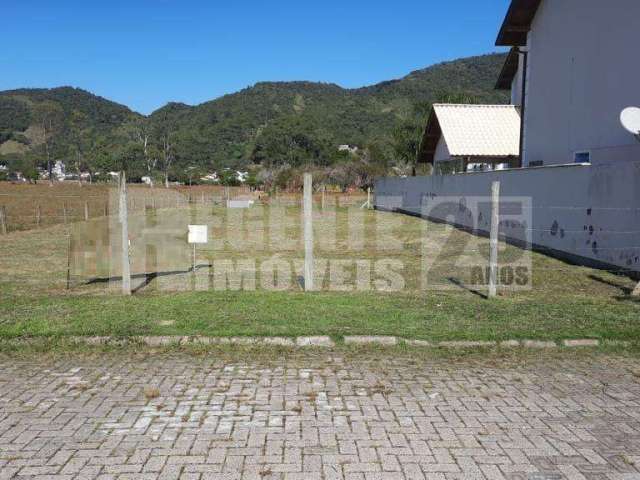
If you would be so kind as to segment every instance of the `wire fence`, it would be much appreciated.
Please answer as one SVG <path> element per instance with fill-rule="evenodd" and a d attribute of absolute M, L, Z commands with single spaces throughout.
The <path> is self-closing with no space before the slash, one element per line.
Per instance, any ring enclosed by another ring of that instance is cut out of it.
<path fill-rule="evenodd" d="M 65 187 L 29 186 L 9 188 L 0 184 L 0 234 L 60 224 L 67 224 L 117 214 L 118 208 L 117 191 L 115 187 L 70 185 Z M 286 193 L 253 191 L 247 187 L 187 187 L 166 189 L 159 187 L 153 188 L 138 186 L 130 186 L 127 203 L 129 211 L 135 214 L 151 209 L 182 209 L 193 205 L 208 206 L 226 206 L 228 202 L 238 200 L 256 201 L 266 204 L 289 206 L 299 205 L 302 197 L 300 193 Z M 345 194 L 341 192 L 318 192 L 313 198 L 318 205 L 324 202 L 345 206 L 366 202 L 366 194 Z"/>
<path fill-rule="evenodd" d="M 524 221 L 514 220 L 513 211 L 507 207 L 509 199 L 504 199 L 496 228 L 497 256 L 493 262 L 489 211 L 485 209 L 482 221 L 472 211 L 470 228 L 459 228 L 389 212 L 372 210 L 373 197 L 365 192 L 346 194 L 317 188 L 311 196 L 313 259 L 307 263 L 309 249 L 305 234 L 303 196 L 299 193 L 267 193 L 238 189 L 213 188 L 173 189 L 130 187 L 126 202 L 128 213 L 128 246 L 122 243 L 117 189 L 94 191 L 86 187 L 72 193 L 43 188 L 36 193 L 0 192 L 3 217 L 8 235 L 0 236 L 4 251 L 0 258 L 0 267 L 14 282 L 42 290 L 50 273 L 52 284 L 80 290 L 119 289 L 122 282 L 121 256 L 124 250 L 128 252 L 134 291 L 152 290 L 211 289 L 251 290 L 256 289 L 304 290 L 309 278 L 308 265 L 314 265 L 314 290 L 365 292 L 420 292 L 433 290 L 486 291 L 494 274 L 498 291 L 558 292 L 566 285 L 575 285 L 597 294 L 594 265 L 604 273 L 624 274 L 631 278 L 638 273 L 640 250 L 640 230 L 629 228 L 605 229 L 572 226 L 547 228 L 532 222 L 531 217 L 552 210 L 584 211 L 585 218 L 615 212 L 614 207 L 600 208 L 549 206 L 523 206 Z M 558 249 L 539 244 L 536 234 L 559 240 L 564 234 L 567 243 L 575 241 L 570 250 L 579 257 L 601 260 L 601 264 L 578 267 L 543 256 L 532 256 L 533 250 L 555 256 Z M 193 246 L 188 239 L 188 225 L 207 226 L 208 244 Z M 415 216 L 430 216 L 418 208 L 403 206 L 400 211 L 410 210 Z M 621 288 L 632 292 L 636 284 L 623 279 Z M 12 236 L 12 231 L 32 229 L 30 235 Z M 230 206 L 235 199 L 247 203 L 248 208 Z M 633 216 L 638 209 L 622 207 L 620 211 Z M 56 229 L 43 228 L 56 224 L 67 227 Z M 624 239 L 624 243 L 615 243 L 611 238 Z M 491 198 L 484 198 L 484 203 L 491 206 Z M 509 238 L 522 240 L 511 245 Z M 45 264 L 34 259 L 47 257 Z"/>

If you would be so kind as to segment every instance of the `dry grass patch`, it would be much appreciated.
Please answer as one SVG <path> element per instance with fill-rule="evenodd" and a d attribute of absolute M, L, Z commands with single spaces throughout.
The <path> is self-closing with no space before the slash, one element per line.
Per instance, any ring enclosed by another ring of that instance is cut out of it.
<path fill-rule="evenodd" d="M 144 388 L 143 393 L 146 399 L 149 400 L 154 399 L 160 396 L 160 392 L 158 388 L 156 387 L 154 387 L 148 386 Z"/>

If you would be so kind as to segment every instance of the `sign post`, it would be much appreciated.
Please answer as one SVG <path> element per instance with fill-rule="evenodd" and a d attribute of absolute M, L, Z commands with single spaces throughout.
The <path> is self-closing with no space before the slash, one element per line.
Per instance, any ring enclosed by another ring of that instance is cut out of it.
<path fill-rule="evenodd" d="M 196 268 L 196 248 L 197 244 L 206 244 L 208 241 L 208 229 L 207 225 L 188 225 L 188 243 L 193 245 L 192 271 L 195 276 Z"/>

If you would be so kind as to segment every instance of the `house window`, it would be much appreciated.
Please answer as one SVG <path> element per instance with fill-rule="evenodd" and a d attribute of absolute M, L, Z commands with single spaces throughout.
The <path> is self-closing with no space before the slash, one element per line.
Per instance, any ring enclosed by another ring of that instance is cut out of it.
<path fill-rule="evenodd" d="M 574 157 L 574 163 L 591 163 L 590 151 L 582 151 L 580 152 L 575 152 Z"/>

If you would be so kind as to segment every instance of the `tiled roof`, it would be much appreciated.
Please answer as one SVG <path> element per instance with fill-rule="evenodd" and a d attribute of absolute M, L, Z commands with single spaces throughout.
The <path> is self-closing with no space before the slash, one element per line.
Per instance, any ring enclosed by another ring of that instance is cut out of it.
<path fill-rule="evenodd" d="M 451 156 L 472 157 L 472 156 L 497 157 L 518 156 L 520 143 L 520 113 L 518 107 L 511 105 L 473 105 L 435 104 L 433 108 Z"/>

